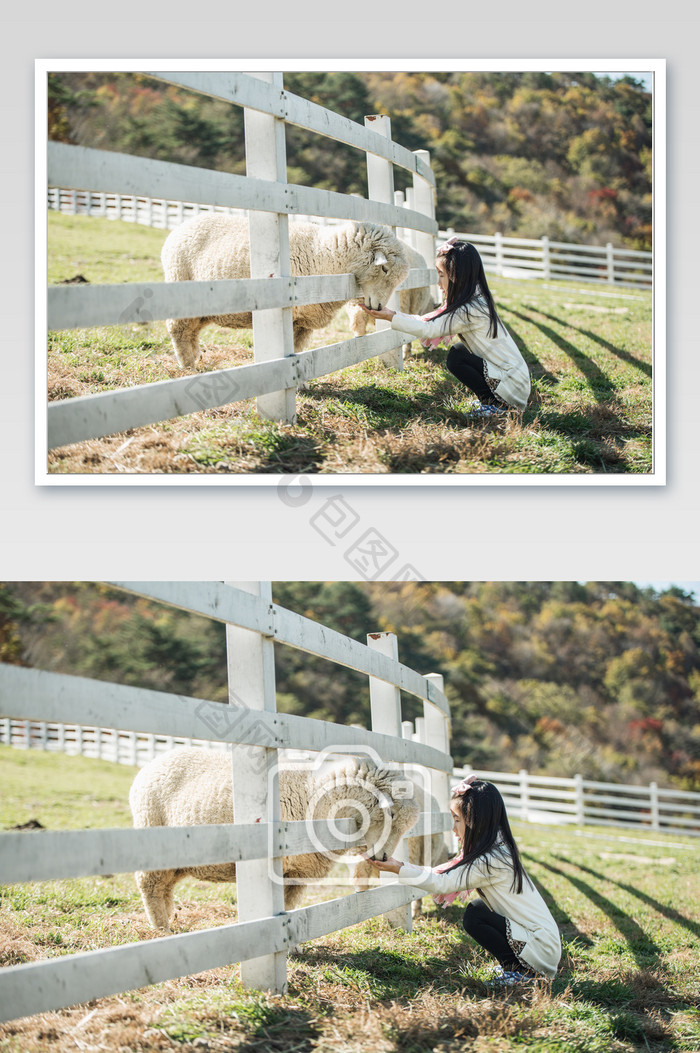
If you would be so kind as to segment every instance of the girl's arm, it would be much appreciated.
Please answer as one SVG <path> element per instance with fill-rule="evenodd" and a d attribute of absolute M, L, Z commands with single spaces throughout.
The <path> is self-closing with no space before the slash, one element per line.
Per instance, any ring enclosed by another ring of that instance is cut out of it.
<path fill-rule="evenodd" d="M 387 871 L 398 875 L 400 883 L 421 888 L 432 894 L 448 894 L 471 888 L 490 885 L 494 882 L 504 866 L 491 857 L 489 869 L 483 859 L 478 859 L 468 866 L 460 866 L 448 872 L 437 872 L 428 867 L 422 867 L 401 862 L 392 858 L 384 862 L 364 857 L 372 866 L 381 871 Z"/>

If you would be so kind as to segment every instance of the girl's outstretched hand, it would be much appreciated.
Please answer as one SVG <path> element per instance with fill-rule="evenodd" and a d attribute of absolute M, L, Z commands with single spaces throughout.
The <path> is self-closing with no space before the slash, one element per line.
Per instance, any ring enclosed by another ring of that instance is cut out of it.
<path fill-rule="evenodd" d="M 396 312 L 388 308 L 384 308 L 380 310 L 376 310 L 366 307 L 364 303 L 360 302 L 359 305 L 363 310 L 375 319 L 391 320 Z"/>
<path fill-rule="evenodd" d="M 366 855 L 362 857 L 374 867 L 379 870 L 398 874 L 403 864 L 402 862 L 392 858 L 382 861 L 375 859 Z"/>

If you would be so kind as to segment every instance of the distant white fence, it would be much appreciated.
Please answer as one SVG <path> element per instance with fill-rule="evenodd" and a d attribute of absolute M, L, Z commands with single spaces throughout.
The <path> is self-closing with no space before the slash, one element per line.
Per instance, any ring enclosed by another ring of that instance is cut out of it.
<path fill-rule="evenodd" d="M 87 727 L 71 724 L 12 719 L 8 717 L 0 720 L 0 745 L 8 745 L 14 748 L 63 753 L 70 756 L 79 756 L 122 764 L 141 767 L 157 756 L 181 746 L 197 746 L 208 749 L 227 750 L 227 744 L 197 739 L 139 733 L 103 727 Z"/>
<path fill-rule="evenodd" d="M 510 817 L 533 823 L 591 825 L 641 829 L 700 837 L 700 793 L 680 790 L 659 788 L 655 782 L 640 786 L 586 780 L 580 775 L 569 778 L 538 776 L 522 770 L 517 773 L 478 771 L 479 776 L 494 783 L 501 792 Z M 455 769 L 454 782 L 464 777 L 466 771 Z"/>
<path fill-rule="evenodd" d="M 552 824 L 605 825 L 619 827 L 646 828 L 659 832 L 700 836 L 700 793 L 658 787 L 657 783 L 638 785 L 591 781 L 577 775 L 572 778 L 538 776 L 523 770 L 513 773 L 478 770 L 476 774 L 496 784 L 504 798 L 510 816 L 526 822 Z M 5 718 L 0 720 L 0 745 L 77 755 L 140 767 L 156 757 L 179 746 L 197 746 L 224 750 L 228 747 L 224 743 L 123 731 L 113 729 Z M 425 740 L 424 718 L 418 718 L 415 725 L 409 721 L 402 722 L 402 736 L 420 742 Z M 450 781 L 453 786 L 465 776 L 466 770 L 455 769 Z"/>
<path fill-rule="evenodd" d="M 473 243 L 478 249 L 487 272 L 506 277 L 557 279 L 610 284 L 632 288 L 651 288 L 653 279 L 653 253 L 646 251 L 618 248 L 609 243 L 604 246 L 594 246 L 552 241 L 548 238 L 532 239 L 505 237 L 501 234 L 487 235 L 461 233 L 457 235 Z M 440 233 L 439 237 L 448 237 L 456 233 L 450 229 Z"/>
<path fill-rule="evenodd" d="M 377 753 L 385 764 L 408 765 L 407 771 L 427 772 L 429 789 L 445 813 L 449 802 L 449 707 L 439 674 L 421 675 L 398 662 L 396 637 L 388 633 L 369 633 L 366 646 L 273 603 L 268 583 L 156 583 L 112 582 L 118 587 L 226 624 L 230 705 L 107 682 L 0 664 L 0 720 L 39 722 L 49 727 L 69 720 L 82 727 L 114 728 L 123 733 L 226 745 L 232 753 L 234 824 L 174 828 L 16 831 L 0 833 L 0 884 L 236 861 L 239 923 L 0 969 L 0 1021 L 44 1012 L 237 962 L 245 985 L 281 991 L 286 989 L 286 960 L 288 948 L 390 911 L 394 923 L 410 928 L 410 902 L 423 893 L 391 881 L 378 888 L 285 912 L 282 886 L 272 878 L 271 864 L 281 865 L 281 858 L 318 850 L 319 842 L 329 849 L 346 848 L 347 821 L 281 821 L 279 794 L 272 779 L 280 750 Z M 274 644 L 287 645 L 368 675 L 372 731 L 276 712 Z M 401 737 L 401 690 L 424 700 L 424 743 Z M 410 833 L 415 837 L 450 828 L 449 815 L 424 813 Z"/>
<path fill-rule="evenodd" d="M 205 203 L 174 201 L 150 197 L 103 192 L 97 193 L 83 190 L 48 187 L 48 207 L 50 211 L 57 211 L 65 215 L 85 215 L 129 222 L 165 230 L 172 230 L 188 219 L 204 212 L 214 212 L 246 216 L 247 210 L 223 206 L 212 206 Z"/>
<path fill-rule="evenodd" d="M 499 233 L 488 235 L 464 233 L 459 235 L 477 246 L 487 272 L 503 277 L 556 279 L 611 284 L 632 288 L 650 288 L 653 280 L 653 254 L 647 251 L 620 248 L 608 243 L 602 247 L 553 241 L 545 236 L 539 239 L 506 237 Z M 50 187 L 48 193 L 48 208 L 66 214 L 82 214 L 136 223 L 162 229 L 173 229 L 192 216 L 204 211 L 212 211 L 245 214 L 239 209 L 203 205 L 193 202 L 173 201 L 128 195 L 97 193 Z M 398 234 L 413 242 L 415 232 L 408 230 Z M 396 191 L 395 204 L 402 205 L 405 199 L 402 192 Z M 439 232 L 438 237 L 444 239 L 454 234 L 454 229 Z M 412 208 L 412 193 L 405 204 Z"/>
<path fill-rule="evenodd" d="M 307 381 L 378 356 L 401 369 L 403 336 L 381 323 L 374 334 L 295 354 L 290 321 L 292 306 L 347 300 L 361 295 L 353 274 L 292 277 L 286 228 L 290 214 L 373 222 L 410 231 L 416 248 L 431 262 L 436 230 L 434 193 L 435 181 L 426 151 L 412 152 L 392 142 L 388 117 L 368 116 L 363 127 L 283 89 L 282 74 L 152 73 L 161 80 L 244 107 L 247 176 L 240 176 L 179 164 L 54 142 L 48 144 L 48 185 L 102 194 L 131 195 L 138 216 L 138 199 L 179 200 L 217 207 L 248 210 L 251 242 L 251 278 L 243 280 L 107 285 L 60 285 L 48 287 L 48 329 L 57 330 L 253 310 L 254 364 L 53 402 L 48 407 L 48 449 L 256 397 L 261 416 L 284 421 L 295 420 L 297 388 Z M 294 124 L 366 152 L 369 199 L 286 183 L 285 124 Z M 394 204 L 393 164 L 413 173 L 412 209 Z M 421 287 L 435 282 L 434 269 L 411 270 L 400 288 Z"/>

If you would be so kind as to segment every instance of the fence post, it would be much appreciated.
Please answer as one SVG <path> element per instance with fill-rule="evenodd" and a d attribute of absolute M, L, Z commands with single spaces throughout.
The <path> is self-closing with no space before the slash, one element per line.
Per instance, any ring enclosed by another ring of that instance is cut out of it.
<path fill-rule="evenodd" d="M 394 188 L 393 167 L 389 160 L 367 152 L 366 157 L 368 184 L 368 199 L 388 204 L 394 204 Z M 383 115 L 369 115 L 364 118 L 365 126 L 391 140 L 390 117 Z M 403 348 L 400 344 L 397 348 L 378 356 L 378 360 L 388 367 L 403 371 Z M 394 310 L 400 310 L 399 295 L 395 290 L 386 306 Z M 391 328 L 390 323 L 383 320 L 377 320 L 376 327 L 377 331 Z M 395 234 L 397 228 L 392 228 Z"/>
<path fill-rule="evenodd" d="M 228 736 L 234 744 L 241 721 L 251 721 L 251 711 L 276 712 L 274 649 L 273 637 L 228 624 L 226 628 L 230 718 L 228 725 Z M 276 823 L 280 821 L 279 792 L 274 790 L 277 759 L 277 748 L 233 744 L 232 749 L 233 803 L 235 823 Z M 241 923 L 284 913 L 284 893 L 281 870 L 282 860 L 263 858 L 236 863 L 238 916 Z M 243 986 L 283 993 L 287 991 L 286 952 L 277 952 L 240 963 Z M 241 590 L 257 596 L 272 605 L 270 582 L 227 582 Z"/>
<path fill-rule="evenodd" d="M 413 193 L 410 207 L 435 221 L 435 195 L 432 185 L 422 178 L 418 173 L 413 173 Z M 434 234 L 421 231 L 414 231 L 412 243 L 418 252 L 424 257 L 429 268 L 434 267 L 436 242 Z M 430 153 L 425 150 L 418 150 L 413 152 L 417 158 L 430 165 Z M 435 302 L 439 302 L 440 298 L 438 286 L 435 282 L 430 288 Z"/>
<path fill-rule="evenodd" d="M 520 769 L 519 773 L 520 779 L 520 804 L 521 812 L 520 817 L 522 821 L 529 822 L 529 792 L 528 773 L 526 769 Z"/>
<path fill-rule="evenodd" d="M 658 784 L 654 781 L 649 784 L 650 796 L 650 801 L 651 823 L 652 830 L 656 831 L 660 831 L 659 810 Z"/>
<path fill-rule="evenodd" d="M 615 283 L 614 257 L 614 251 L 612 243 L 608 242 L 606 246 L 607 274 L 607 279 L 608 283 Z"/>
<path fill-rule="evenodd" d="M 371 726 L 373 732 L 400 737 L 402 731 L 400 690 L 394 685 L 370 676 L 369 680 L 370 692 Z M 367 642 L 369 647 L 390 658 L 398 661 L 398 642 L 394 633 L 373 633 L 368 635 Z M 411 904 L 403 906 L 387 912 L 384 916 L 392 927 L 403 929 L 408 932 L 412 931 Z M 405 843 L 403 839 L 394 850 L 400 858 Z M 380 881 L 393 881 L 393 876 L 388 874 L 380 874 Z"/>
<path fill-rule="evenodd" d="M 423 705 L 423 718 L 425 730 L 423 741 L 428 745 L 450 755 L 450 718 L 425 699 Z M 436 771 L 431 769 L 428 773 L 429 785 L 428 789 L 437 802 L 441 813 L 448 814 L 450 807 L 451 794 L 450 787 L 450 777 L 448 773 Z M 427 674 L 424 679 L 432 684 L 444 693 L 444 677 L 440 674 Z M 443 837 L 446 847 L 451 848 L 451 834 L 445 830 Z"/>
<path fill-rule="evenodd" d="M 268 114 L 244 108 L 246 171 L 247 178 L 286 183 L 285 125 L 283 120 Z M 273 277 L 289 277 L 291 273 L 289 246 L 288 217 L 286 213 L 266 213 L 250 210 L 248 218 L 250 237 L 250 278 Z M 276 308 L 253 313 L 254 362 L 260 362 L 289 357 L 294 355 L 292 307 Z M 261 417 L 293 424 L 296 418 L 296 388 L 291 388 L 256 397 L 256 408 Z M 251 75 L 283 91 L 282 73 L 256 73 Z"/>
<path fill-rule="evenodd" d="M 503 276 L 504 263 L 503 254 L 503 237 L 501 232 L 496 232 L 494 236 L 495 242 L 495 262 L 496 272 L 498 276 Z"/>
<path fill-rule="evenodd" d="M 542 267 L 544 279 L 551 279 L 551 264 L 549 239 L 546 235 L 541 238 L 542 250 Z"/>
<path fill-rule="evenodd" d="M 573 779 L 575 792 L 576 819 L 577 825 L 585 825 L 585 820 L 584 795 L 583 778 L 582 774 L 576 774 Z"/>

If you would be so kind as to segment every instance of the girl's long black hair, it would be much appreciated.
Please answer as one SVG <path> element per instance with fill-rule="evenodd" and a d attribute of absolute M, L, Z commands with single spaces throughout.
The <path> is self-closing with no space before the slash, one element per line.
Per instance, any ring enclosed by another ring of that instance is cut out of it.
<path fill-rule="evenodd" d="M 465 834 L 461 857 L 449 870 L 469 864 L 491 852 L 501 842 L 509 852 L 514 873 L 511 891 L 522 893 L 524 879 L 529 881 L 522 864 L 517 846 L 512 834 L 502 796 L 494 784 L 481 780 L 475 780 L 468 791 L 453 800 L 459 800 L 465 823 Z M 486 860 L 487 869 L 491 869 L 488 860 Z"/>
<path fill-rule="evenodd" d="M 433 317 L 440 317 L 463 307 L 469 314 L 469 306 L 477 295 L 486 302 L 490 320 L 488 336 L 497 337 L 499 320 L 494 301 L 486 280 L 483 263 L 477 249 L 470 243 L 463 241 L 457 241 L 444 250 L 437 250 L 444 260 L 448 283 L 444 309 Z"/>

